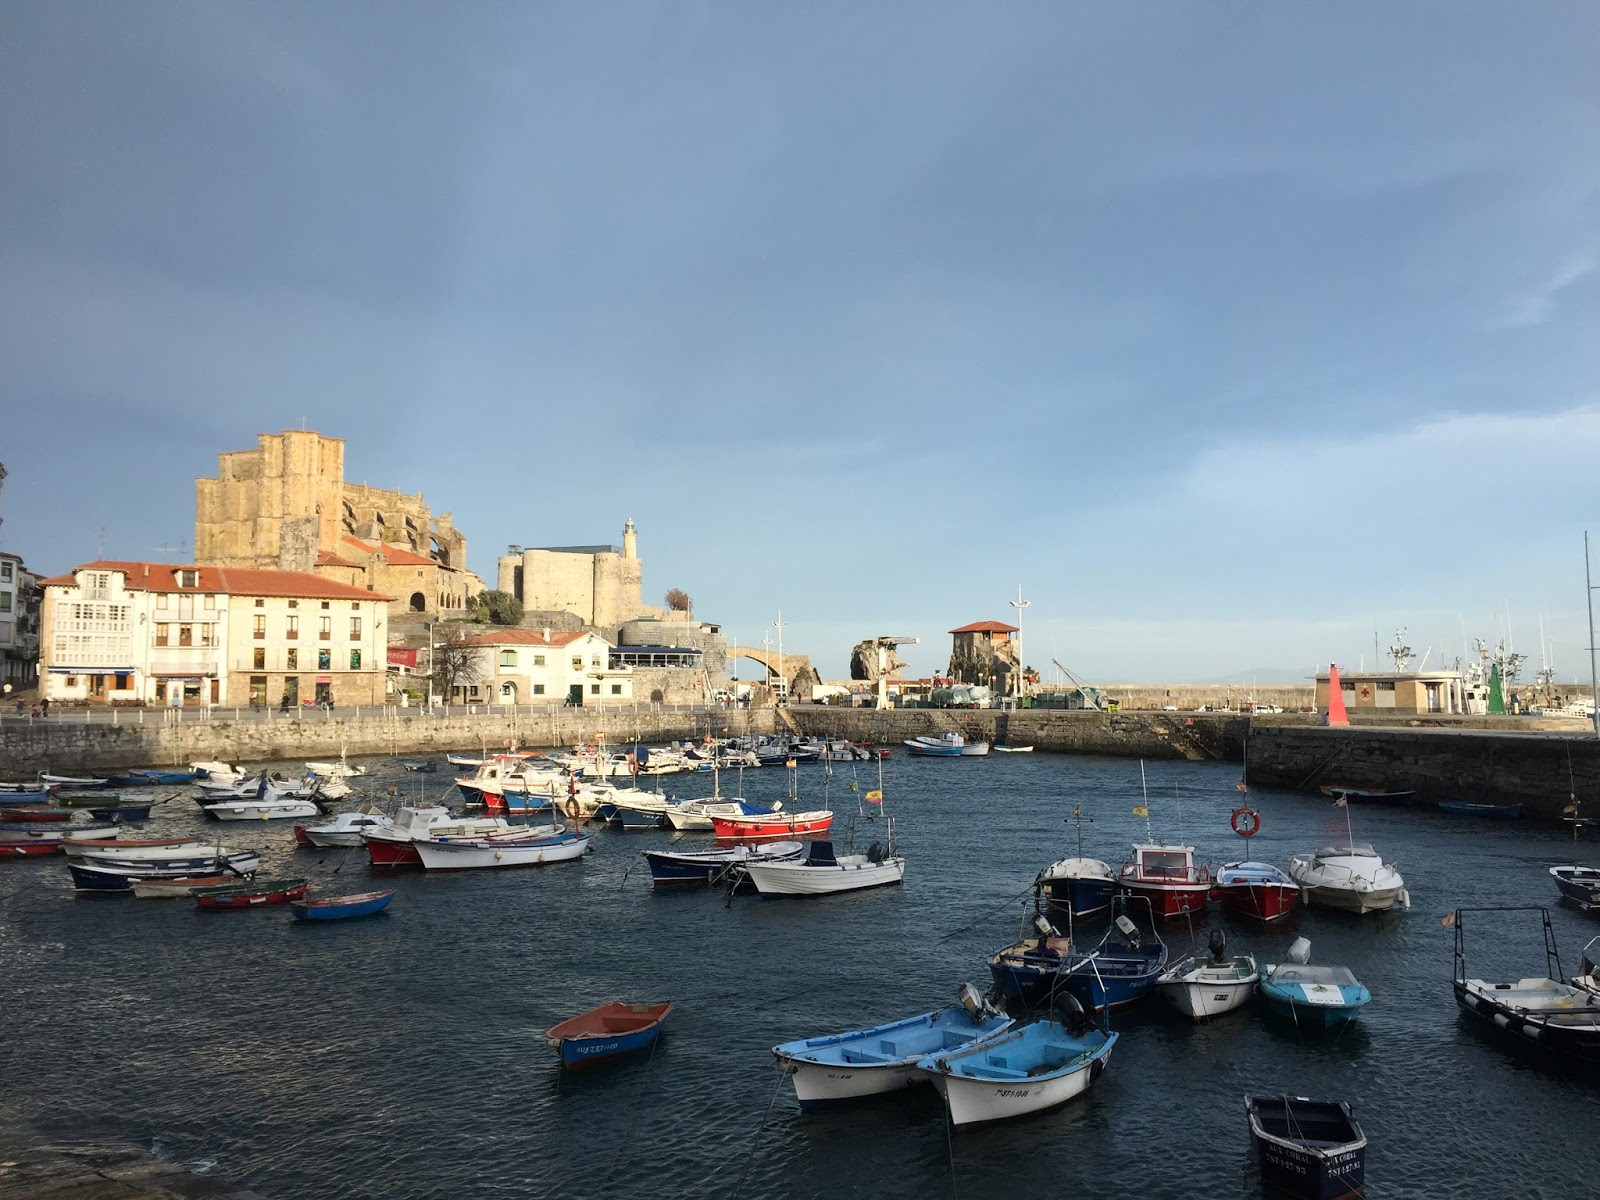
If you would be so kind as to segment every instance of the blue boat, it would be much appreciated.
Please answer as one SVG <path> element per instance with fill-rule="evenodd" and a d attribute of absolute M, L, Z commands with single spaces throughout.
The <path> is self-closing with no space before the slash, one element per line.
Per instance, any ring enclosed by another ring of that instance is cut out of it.
<path fill-rule="evenodd" d="M 164 771 L 156 769 L 136 769 L 123 774 L 111 774 L 106 777 L 106 786 L 117 787 L 136 787 L 162 785 L 178 785 L 192 783 L 199 777 L 197 772 Z"/>
<path fill-rule="evenodd" d="M 53 796 L 50 789 L 37 789 L 35 790 L 7 790 L 0 793 L 0 808 L 14 806 L 30 806 L 43 804 L 49 802 Z"/>
<path fill-rule="evenodd" d="M 289 907 L 294 919 L 306 921 L 320 921 L 352 919 L 370 916 L 385 911 L 397 893 L 393 890 L 383 890 L 339 896 L 291 901 Z"/>
<path fill-rule="evenodd" d="M 1549 868 L 1549 872 L 1562 896 L 1572 901 L 1586 912 L 1600 907 L 1600 868 L 1578 865 L 1562 865 Z"/>
<path fill-rule="evenodd" d="M 671 1010 L 671 1003 L 639 1004 L 612 1001 L 550 1028 L 546 1033 L 548 1043 L 558 1050 L 562 1070 L 578 1069 L 650 1048 L 657 1038 L 662 1023 Z"/>
<path fill-rule="evenodd" d="M 147 803 L 144 804 L 119 804 L 110 806 L 89 808 L 89 813 L 95 820 L 115 824 L 142 822 L 148 819 L 152 805 Z"/>
<path fill-rule="evenodd" d="M 756 845 L 742 844 L 716 850 L 696 852 L 642 851 L 650 868 L 653 886 L 678 884 L 710 884 L 728 877 L 734 869 L 751 861 L 793 860 L 805 853 L 806 845 L 799 841 L 782 841 Z"/>
<path fill-rule="evenodd" d="M 1151 991 L 1168 961 L 1168 948 L 1160 938 L 1146 939 L 1129 919 L 1123 915 L 1092 951 L 1076 951 L 1070 939 L 1055 936 L 1055 931 L 1041 918 L 1041 936 L 1023 940 L 996 953 L 990 960 L 991 972 L 1000 995 L 1017 998 L 1030 1005 L 1048 1004 L 1065 992 L 1087 1009 L 1117 1007 L 1137 1001 Z"/>
<path fill-rule="evenodd" d="M 801 1109 L 812 1109 L 829 1102 L 894 1091 L 928 1079 L 928 1073 L 917 1064 L 925 1057 L 959 1050 L 979 1039 L 1010 1029 L 1013 1019 L 986 1006 L 970 985 L 962 985 L 960 1003 L 892 1022 L 823 1037 L 792 1041 L 775 1046 L 772 1052 L 781 1069 L 790 1074 Z"/>
<path fill-rule="evenodd" d="M 1440 810 L 1448 813 L 1502 819 L 1512 819 L 1521 818 L 1523 806 L 1519 803 L 1501 805 L 1448 800 L 1439 802 L 1438 806 Z"/>
<path fill-rule="evenodd" d="M 1297 938 L 1291 946 L 1285 964 L 1264 967 L 1260 989 L 1272 1012 L 1295 1022 L 1297 1028 L 1321 1031 L 1338 1028 L 1358 1018 L 1361 1008 L 1371 1001 L 1371 995 L 1347 967 L 1309 965 L 1310 943 L 1304 938 Z"/>
<path fill-rule="evenodd" d="M 1090 1028 L 1083 1013 L 1070 1023 L 1047 1019 L 979 1039 L 962 1048 L 925 1057 L 916 1065 L 928 1073 L 945 1100 L 950 1122 L 956 1130 L 1030 1114 L 1059 1105 L 1083 1093 L 1103 1072 L 1119 1036 L 1105 1028 Z"/>

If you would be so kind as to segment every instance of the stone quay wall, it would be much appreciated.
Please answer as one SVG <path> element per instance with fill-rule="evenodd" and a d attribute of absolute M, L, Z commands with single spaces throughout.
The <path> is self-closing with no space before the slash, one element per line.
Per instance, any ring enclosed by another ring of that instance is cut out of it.
<path fill-rule="evenodd" d="M 560 747 L 590 742 L 602 731 L 610 745 L 621 746 L 637 740 L 651 743 L 702 738 L 707 732 L 720 736 L 770 733 L 774 727 L 773 712 L 693 708 L 595 712 L 558 708 L 516 712 L 457 709 L 432 715 L 412 709 L 369 710 L 362 713 L 250 714 L 234 720 L 231 710 L 214 710 L 212 717 L 137 721 L 137 714 L 119 714 L 119 722 L 75 720 L 67 713 L 36 721 L 9 719 L 0 724 L 0 778 L 21 781 L 43 771 L 65 774 L 142 766 L 182 766 L 195 761 L 250 762 L 372 756 L 418 757 L 454 751 L 496 751 L 513 745 L 524 748 Z"/>

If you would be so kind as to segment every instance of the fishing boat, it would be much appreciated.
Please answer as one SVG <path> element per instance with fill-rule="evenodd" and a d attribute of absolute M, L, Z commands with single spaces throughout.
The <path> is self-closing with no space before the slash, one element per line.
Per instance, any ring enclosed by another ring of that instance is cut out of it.
<path fill-rule="evenodd" d="M 575 1070 L 648 1049 L 653 1045 L 672 1006 L 669 1002 L 646 1004 L 634 1004 L 619 1001 L 601 1005 L 546 1030 L 547 1042 L 558 1051 L 561 1070 Z"/>
<path fill-rule="evenodd" d="M 1353 844 L 1323 847 L 1312 853 L 1294 855 L 1289 859 L 1288 874 L 1300 887 L 1307 906 L 1325 907 L 1362 914 L 1392 909 L 1397 905 L 1409 909 L 1410 899 L 1399 871 L 1385 863 L 1370 844 Z"/>
<path fill-rule="evenodd" d="M 393 828 L 394 821 L 371 805 L 365 805 L 357 810 L 338 814 L 331 822 L 313 826 L 294 825 L 293 831 L 297 844 L 318 847 L 354 847 L 362 844 L 362 835 L 376 830 Z"/>
<path fill-rule="evenodd" d="M 1264 921 L 1273 921 L 1288 915 L 1299 902 L 1301 893 L 1299 884 L 1278 867 L 1264 862 L 1248 861 L 1226 864 L 1217 872 L 1213 895 L 1231 911 Z"/>
<path fill-rule="evenodd" d="M 239 766 L 216 760 L 193 762 L 189 765 L 196 777 L 195 782 L 212 781 L 220 783 L 235 782 L 245 777 L 245 771 Z"/>
<path fill-rule="evenodd" d="M 801 1109 L 811 1109 L 830 1102 L 896 1091 L 931 1078 L 917 1063 L 927 1056 L 963 1049 L 978 1039 L 1005 1031 L 1014 1024 L 1013 1019 L 987 1005 L 970 985 L 963 984 L 954 1005 L 891 1022 L 831 1035 L 787 1042 L 772 1048 L 778 1067 L 790 1076 Z"/>
<path fill-rule="evenodd" d="M 264 881 L 238 882 L 223 887 L 196 889 L 192 894 L 199 908 L 210 911 L 235 910 L 266 906 L 282 905 L 304 898 L 309 887 L 307 879 L 277 879 Z"/>
<path fill-rule="evenodd" d="M 1083 1093 L 1103 1073 L 1119 1036 L 1102 1027 L 1087 1027 L 1081 1018 L 1072 1026 L 1056 1020 L 1037 1021 L 968 1043 L 966 1047 L 925 1057 L 916 1065 L 928 1074 L 943 1097 L 952 1126 L 958 1130 L 1053 1108 Z"/>
<path fill-rule="evenodd" d="M 741 868 L 762 895 L 820 895 L 903 883 L 906 859 L 895 853 L 892 819 L 886 843 L 874 842 L 864 854 L 836 855 L 831 840 L 817 839 L 810 842 L 805 857 L 779 860 L 748 860 Z"/>
<path fill-rule="evenodd" d="M 914 756 L 937 757 L 971 757 L 988 755 L 991 744 L 985 741 L 968 742 L 959 733 L 948 731 L 936 736 L 923 735 L 903 741 Z"/>
<path fill-rule="evenodd" d="M 367 774 L 367 768 L 358 764 L 352 765 L 342 756 L 337 762 L 307 762 L 305 766 L 308 773 L 323 779 L 358 777 Z"/>
<path fill-rule="evenodd" d="M 1248 954 L 1228 957 L 1225 937 L 1220 929 L 1212 929 L 1209 940 L 1210 959 L 1188 954 L 1158 976 L 1157 989 L 1165 1001 L 1180 1012 L 1196 1021 L 1206 1020 L 1243 1006 L 1255 992 L 1260 979 L 1260 971 L 1254 958 Z"/>
<path fill-rule="evenodd" d="M 415 773 L 436 773 L 438 768 L 437 761 L 432 759 L 427 760 L 403 761 L 399 764 L 404 771 Z"/>
<path fill-rule="evenodd" d="M 577 832 L 561 831 L 543 836 L 495 835 L 473 838 L 452 839 L 436 838 L 419 840 L 413 844 L 426 870 L 456 870 L 536 866 L 579 858 L 590 848 L 590 835 Z"/>
<path fill-rule="evenodd" d="M 119 804 L 102 807 L 93 807 L 88 810 L 92 818 L 99 822 L 107 822 L 112 824 L 135 823 L 143 822 L 149 818 L 152 806 L 149 802 L 142 804 Z"/>
<path fill-rule="evenodd" d="M 1451 800 L 1438 802 L 1438 808 L 1445 813 L 1500 819 L 1516 819 L 1522 816 L 1522 803 L 1502 804 L 1493 804 Z"/>
<path fill-rule="evenodd" d="M 67 830 L 71 832 L 71 838 L 85 849 L 108 848 L 119 850 L 134 848 L 167 847 L 200 848 L 214 846 L 214 842 L 182 837 L 131 839 L 120 839 L 115 828 L 96 826 L 68 826 Z M 96 837 L 95 833 L 105 833 L 105 837 Z M 80 833 L 86 836 L 77 837 Z"/>
<path fill-rule="evenodd" d="M 760 815 L 772 815 L 782 809 L 782 800 L 768 806 L 738 799 L 705 799 L 683 801 L 670 804 L 663 813 L 665 820 L 674 830 L 714 829 L 713 818 L 718 816 L 729 817 Z"/>
<path fill-rule="evenodd" d="M 155 862 L 140 862 L 125 864 L 105 865 L 69 860 L 68 867 L 75 889 L 79 891 L 102 892 L 131 892 L 133 883 L 141 880 L 186 878 L 202 874 L 216 874 L 220 869 L 238 878 L 249 878 L 260 866 L 260 855 L 253 851 L 242 851 L 215 857 L 198 867 L 181 865 L 171 866 Z"/>
<path fill-rule="evenodd" d="M 0 813 L 4 813 L 12 808 L 26 806 L 40 806 L 50 802 L 53 790 L 48 788 L 33 788 L 16 788 L 0 793 Z"/>
<path fill-rule="evenodd" d="M 380 890 L 338 896 L 290 901 L 289 908 L 294 919 L 305 921 L 321 921 L 354 919 L 374 915 L 387 909 L 397 893 L 393 890 Z"/>
<path fill-rule="evenodd" d="M 447 808 L 439 805 L 401 806 L 393 819 L 392 825 L 363 831 L 361 837 L 368 850 L 370 865 L 374 868 L 422 867 L 422 861 L 415 848 L 416 840 L 432 837 L 478 837 L 515 828 L 503 818 L 467 818 L 454 816 Z"/>
<path fill-rule="evenodd" d="M 1015 746 L 1000 744 L 993 745 L 993 750 L 997 753 L 1031 753 L 1036 748 L 1032 745 Z"/>
<path fill-rule="evenodd" d="M 0 837 L 0 858 L 9 857 L 40 857 L 57 854 L 63 843 L 58 839 L 37 839 L 17 840 Z"/>
<path fill-rule="evenodd" d="M 791 839 L 797 836 L 828 833 L 835 814 L 830 810 L 813 810 L 790 814 L 780 812 L 769 815 L 725 816 L 713 816 L 713 826 L 716 838 L 738 840 Z"/>
<path fill-rule="evenodd" d="M 1117 890 L 1117 879 L 1112 867 L 1106 862 L 1084 856 L 1083 847 L 1081 806 L 1074 805 L 1074 815 L 1077 837 L 1077 856 L 1059 860 L 1040 871 L 1034 882 L 1036 900 L 1041 898 L 1058 909 L 1065 910 L 1072 919 L 1088 917 L 1110 908 Z"/>
<path fill-rule="evenodd" d="M 806 843 L 798 841 L 780 841 L 737 845 L 704 852 L 647 851 L 641 852 L 650 869 L 653 887 L 680 884 L 712 884 L 728 879 L 735 869 L 751 862 L 793 860 L 805 853 Z"/>
<path fill-rule="evenodd" d="M 1587 911 L 1600 907 L 1600 868 L 1575 865 L 1562 865 L 1549 868 L 1549 872 L 1562 896 Z"/>
<path fill-rule="evenodd" d="M 266 820 L 317 816 L 326 811 L 313 800 L 263 798 L 225 801 L 203 805 L 203 811 L 211 818 L 224 821 Z"/>
<path fill-rule="evenodd" d="M 1540 905 L 1457 908 L 1452 915 L 1455 933 L 1453 987 L 1460 1011 L 1529 1045 L 1542 1047 L 1558 1059 L 1600 1062 L 1600 994 L 1579 980 L 1594 981 L 1593 964 L 1587 964 L 1589 974 L 1569 982 L 1564 979 L 1548 909 Z M 1545 977 L 1528 977 L 1504 984 L 1466 976 L 1464 914 L 1486 912 L 1538 912 L 1542 925 L 1547 972 Z"/>
<path fill-rule="evenodd" d="M 1361 788 L 1338 785 L 1324 785 L 1319 789 L 1323 794 L 1335 799 L 1343 799 L 1351 803 L 1385 804 L 1394 805 L 1408 803 L 1416 794 L 1414 789 L 1398 789 L 1392 790 Z"/>
<path fill-rule="evenodd" d="M 122 840 L 112 839 L 86 839 L 75 841 L 68 850 L 69 857 L 87 859 L 93 858 L 114 859 L 120 861 L 142 861 L 201 856 L 218 853 L 217 843 L 209 840 L 176 838 L 172 839 Z"/>
<path fill-rule="evenodd" d="M 1285 964 L 1263 966 L 1260 989 L 1273 1013 L 1292 1019 L 1300 1030 L 1321 1030 L 1334 1029 L 1358 1018 L 1362 1007 L 1370 1002 L 1372 996 L 1347 967 L 1309 965 L 1310 942 L 1301 936 L 1291 944 Z"/>
<path fill-rule="evenodd" d="M 187 897 L 199 889 L 227 886 L 239 882 L 239 876 L 228 874 L 211 874 L 200 876 L 183 876 L 168 878 L 134 878 L 131 882 L 131 889 L 136 899 L 166 899 Z"/>
<path fill-rule="evenodd" d="M 1203 909 L 1213 884 L 1209 869 L 1194 862 L 1194 846 L 1137 843 L 1132 846 L 1132 858 L 1122 868 L 1118 878 L 1119 885 L 1126 894 L 1143 898 L 1149 902 L 1151 912 L 1160 917 L 1170 917 Z"/>
<path fill-rule="evenodd" d="M 199 776 L 196 771 L 172 771 L 153 769 L 135 769 L 123 774 L 112 774 L 107 777 L 107 786 L 120 787 L 137 787 L 161 785 L 181 785 L 195 782 Z"/>
<path fill-rule="evenodd" d="M 5 822 L 57 822 L 70 820 L 73 814 L 71 808 L 39 807 L 8 807 L 0 811 Z"/>
<path fill-rule="evenodd" d="M 1149 940 L 1125 914 L 1118 916 L 1097 945 L 1087 953 L 1077 948 L 1071 939 L 1060 935 L 1044 916 L 1034 918 L 1038 937 L 1025 938 L 995 953 L 988 962 L 998 995 L 1018 998 L 1029 1005 L 1051 1002 L 1068 993 L 1086 1010 L 1127 1006 L 1145 996 L 1155 985 L 1168 961 L 1169 950 L 1158 934 Z"/>
<path fill-rule="evenodd" d="M 482 757 L 474 757 L 469 755 L 455 754 L 446 754 L 445 758 L 448 765 L 460 767 L 475 768 L 481 765 L 486 760 Z"/>
<path fill-rule="evenodd" d="M 51 787 L 65 787 L 79 789 L 96 789 L 108 786 L 108 780 L 100 777 L 78 777 L 53 774 L 45 772 L 40 772 L 38 777 L 41 782 Z"/>
<path fill-rule="evenodd" d="M 69 842 L 100 841 L 114 846 L 117 827 L 112 824 L 74 825 L 55 825 L 38 823 L 0 828 L 0 844 L 10 844 L 39 842 L 48 843 L 54 846 Z"/>
<path fill-rule="evenodd" d="M 1267 1192 L 1303 1200 L 1344 1200 L 1365 1195 L 1364 1181 L 1365 1136 L 1353 1118 L 1349 1103 L 1284 1096 L 1244 1098 L 1252 1137 L 1255 1144 L 1262 1185 Z"/>

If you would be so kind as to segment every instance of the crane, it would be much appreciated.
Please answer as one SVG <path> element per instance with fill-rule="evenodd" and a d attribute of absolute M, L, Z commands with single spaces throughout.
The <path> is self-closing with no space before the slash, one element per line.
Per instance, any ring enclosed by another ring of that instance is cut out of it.
<path fill-rule="evenodd" d="M 1078 688 L 1087 705 L 1101 711 L 1105 708 L 1105 703 L 1098 689 L 1092 688 L 1084 684 L 1073 675 L 1059 660 L 1052 657 L 1052 663 L 1072 684 Z"/>

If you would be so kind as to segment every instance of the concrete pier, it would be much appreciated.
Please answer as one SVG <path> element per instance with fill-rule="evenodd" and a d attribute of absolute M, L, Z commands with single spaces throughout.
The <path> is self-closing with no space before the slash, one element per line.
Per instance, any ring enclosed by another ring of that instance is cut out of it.
<path fill-rule="evenodd" d="M 0 1200 L 264 1200 L 258 1193 L 242 1190 L 216 1176 L 200 1175 L 179 1165 L 164 1162 L 140 1147 L 120 1144 L 74 1143 L 0 1147 Z"/>

